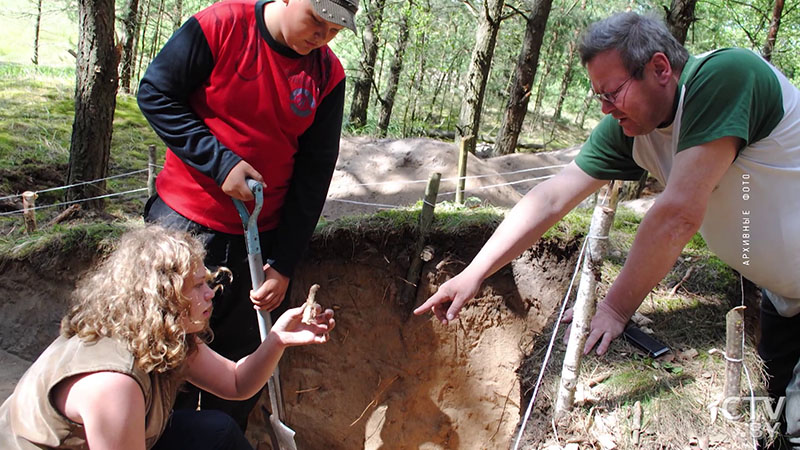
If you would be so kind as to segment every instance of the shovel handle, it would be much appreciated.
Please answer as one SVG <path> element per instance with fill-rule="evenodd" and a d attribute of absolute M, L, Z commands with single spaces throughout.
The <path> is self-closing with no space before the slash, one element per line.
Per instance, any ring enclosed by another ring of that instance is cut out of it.
<path fill-rule="evenodd" d="M 257 290 L 265 281 L 257 220 L 263 205 L 263 184 L 248 177 L 247 183 L 254 196 L 255 200 L 253 211 L 249 212 L 244 202 L 238 199 L 233 199 L 234 204 L 242 220 L 248 256 L 248 262 L 253 290 Z M 282 402 L 278 367 L 276 367 L 268 383 L 268 388 L 273 414 L 277 414 L 279 420 L 283 421 L 285 415 Z M 265 310 L 257 310 L 257 317 L 260 337 L 262 342 L 266 339 L 272 326 L 272 322 L 270 312 Z"/>
<path fill-rule="evenodd" d="M 260 212 L 263 206 L 263 184 L 249 177 L 246 181 L 254 196 L 255 202 L 252 213 L 249 212 L 244 202 L 238 199 L 233 199 L 234 204 L 242 220 L 248 256 L 248 262 L 253 290 L 257 290 L 265 281 L 257 220 Z M 270 315 L 268 311 L 258 310 L 258 322 L 261 341 L 265 340 L 271 328 L 272 324 Z"/>

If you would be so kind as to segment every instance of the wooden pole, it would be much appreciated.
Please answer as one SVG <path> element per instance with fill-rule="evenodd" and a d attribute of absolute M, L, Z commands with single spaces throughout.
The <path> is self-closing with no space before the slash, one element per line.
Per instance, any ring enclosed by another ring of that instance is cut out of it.
<path fill-rule="evenodd" d="M 35 232 L 37 228 L 35 213 L 35 200 L 37 197 L 37 193 L 30 191 L 26 191 L 22 194 L 23 206 L 23 215 L 27 234 L 28 233 Z"/>
<path fill-rule="evenodd" d="M 434 210 L 440 182 L 441 174 L 437 172 L 432 174 L 429 179 L 426 189 L 419 221 L 419 230 L 417 240 L 411 254 L 411 260 L 406 279 L 407 283 L 401 301 L 406 305 L 413 304 L 416 296 L 416 292 L 423 261 L 423 251 L 425 248 L 425 242 L 429 229 L 434 217 Z M 426 260 L 431 259 L 428 256 Z"/>
<path fill-rule="evenodd" d="M 639 447 L 642 425 L 642 415 L 643 413 L 641 403 L 640 401 L 636 401 L 633 406 L 632 419 L 632 443 L 635 449 Z"/>
<path fill-rule="evenodd" d="M 596 289 L 601 276 L 601 271 L 604 257 L 607 249 L 608 237 L 617 207 L 619 183 L 612 181 L 609 187 L 610 193 L 608 206 L 599 205 L 595 207 L 587 238 L 586 250 L 582 265 L 581 276 L 576 302 L 573 308 L 572 326 L 562 369 L 561 379 L 555 411 L 556 421 L 567 415 L 573 404 L 575 391 L 580 372 L 580 365 L 586 340 L 590 330 L 591 320 L 595 312 L 596 302 Z"/>
<path fill-rule="evenodd" d="M 729 311 L 726 315 L 726 369 L 724 391 L 724 398 L 738 397 L 740 393 L 740 389 L 743 349 L 744 315 L 745 306 L 737 306 Z"/>
<path fill-rule="evenodd" d="M 156 145 L 149 145 L 148 150 L 148 194 L 151 198 L 156 192 L 155 186 L 156 174 Z"/>
<path fill-rule="evenodd" d="M 470 140 L 474 138 L 473 136 L 466 136 L 461 138 L 459 145 L 458 173 L 458 177 L 455 200 L 457 204 L 464 204 L 464 200 L 465 178 L 467 170 L 468 149 Z"/>

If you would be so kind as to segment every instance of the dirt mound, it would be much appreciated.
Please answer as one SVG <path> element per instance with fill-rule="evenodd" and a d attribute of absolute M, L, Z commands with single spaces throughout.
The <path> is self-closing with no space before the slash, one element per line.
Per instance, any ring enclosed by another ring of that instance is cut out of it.
<path fill-rule="evenodd" d="M 329 192 L 329 198 L 323 211 L 323 216 L 331 220 L 347 215 L 370 213 L 382 209 L 413 204 L 423 198 L 427 180 L 434 171 L 442 174 L 438 201 L 454 200 L 456 187 L 458 150 L 453 143 L 423 138 L 401 139 L 378 139 L 366 137 L 346 137 L 341 140 L 340 154 Z M 559 169 L 555 167 L 540 169 L 536 168 L 563 165 L 572 160 L 577 152 L 577 147 L 559 151 L 530 154 L 517 154 L 487 159 L 482 159 L 468 154 L 467 177 L 465 189 L 466 196 L 474 196 L 495 206 L 511 207 L 531 188 L 542 181 L 542 177 L 556 173 Z"/>

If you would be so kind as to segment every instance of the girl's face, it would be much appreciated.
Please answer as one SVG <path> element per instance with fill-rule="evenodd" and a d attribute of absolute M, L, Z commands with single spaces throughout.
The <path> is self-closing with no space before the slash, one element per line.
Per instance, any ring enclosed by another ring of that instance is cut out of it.
<path fill-rule="evenodd" d="M 204 265 L 199 264 L 195 272 L 184 280 L 184 285 L 182 291 L 183 296 L 189 300 L 191 304 L 188 316 L 184 317 L 184 322 L 183 324 L 187 334 L 196 333 L 205 329 L 211 316 L 212 306 L 212 300 L 215 294 L 214 290 L 209 286 L 207 276 L 207 270 Z"/>
<path fill-rule="evenodd" d="M 281 28 L 283 43 L 301 55 L 305 55 L 317 48 L 324 46 L 334 38 L 344 27 L 325 20 L 318 15 L 308 0 L 284 0 L 286 7 Z"/>

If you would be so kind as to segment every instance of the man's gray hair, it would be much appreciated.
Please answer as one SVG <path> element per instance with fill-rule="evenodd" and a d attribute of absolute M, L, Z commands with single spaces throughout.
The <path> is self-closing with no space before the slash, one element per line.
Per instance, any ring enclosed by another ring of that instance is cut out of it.
<path fill-rule="evenodd" d="M 633 12 L 624 12 L 615 14 L 603 20 L 594 23 L 587 29 L 582 38 L 579 48 L 581 62 L 584 66 L 600 53 L 608 50 L 615 49 L 620 53 L 623 63 L 630 74 L 636 78 L 642 78 L 644 67 L 656 52 L 661 52 L 665 54 L 673 68 L 680 70 L 685 66 L 689 56 L 688 52 L 674 37 L 661 20 L 640 15 Z"/>

